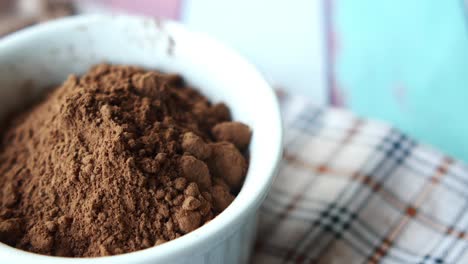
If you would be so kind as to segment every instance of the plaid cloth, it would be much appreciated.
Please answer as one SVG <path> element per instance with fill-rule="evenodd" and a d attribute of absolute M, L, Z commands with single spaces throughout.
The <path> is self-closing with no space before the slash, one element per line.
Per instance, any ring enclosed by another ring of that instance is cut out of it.
<path fill-rule="evenodd" d="M 465 165 L 415 141 L 384 123 L 362 119 L 342 110 L 317 108 L 298 98 L 282 98 L 282 104 L 285 123 L 285 152 L 279 174 L 260 212 L 259 234 L 252 263 L 468 263 L 468 169 Z"/>

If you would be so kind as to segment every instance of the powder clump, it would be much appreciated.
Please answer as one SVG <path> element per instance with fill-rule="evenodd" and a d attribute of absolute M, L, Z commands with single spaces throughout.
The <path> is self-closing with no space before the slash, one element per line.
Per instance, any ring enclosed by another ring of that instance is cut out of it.
<path fill-rule="evenodd" d="M 211 220 L 232 202 L 244 179 L 248 164 L 244 154 L 250 140 L 251 130 L 241 123 L 232 122 L 229 110 L 224 104 L 213 104 L 197 91 L 186 85 L 181 77 L 129 66 L 115 66 L 103 64 L 94 67 L 82 77 L 71 76 L 39 104 L 15 117 L 3 134 L 0 151 L 0 241 L 21 249 L 48 255 L 79 257 L 90 257 L 120 254 L 159 245 L 192 231 Z"/>

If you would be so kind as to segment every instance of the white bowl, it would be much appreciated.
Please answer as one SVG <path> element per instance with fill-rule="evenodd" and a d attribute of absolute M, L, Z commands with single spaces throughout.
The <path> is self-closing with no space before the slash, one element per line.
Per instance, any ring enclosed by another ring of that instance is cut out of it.
<path fill-rule="evenodd" d="M 256 212 L 264 199 L 276 172 L 282 150 L 282 129 L 278 103 L 273 91 L 255 68 L 229 49 L 201 34 L 188 31 L 175 22 L 163 22 L 148 18 L 125 16 L 106 16 L 94 15 L 68 18 L 36 26 L 11 35 L 0 40 L 0 116 L 37 95 L 45 87 L 61 83 L 71 73 L 81 74 L 94 64 L 105 62 L 120 64 L 129 64 L 180 73 L 192 84 L 214 101 L 224 101 L 231 108 L 234 118 L 250 125 L 253 130 L 250 165 L 243 188 L 232 204 L 222 213 L 209 223 L 182 237 L 156 247 L 121 255 L 89 259 L 53 257 L 29 253 L 0 243 L 0 259 L 12 263 L 83 263 L 87 262 L 98 263 L 244 263 L 248 261 L 255 235 Z M 35 88 L 24 90 L 32 84 Z"/>

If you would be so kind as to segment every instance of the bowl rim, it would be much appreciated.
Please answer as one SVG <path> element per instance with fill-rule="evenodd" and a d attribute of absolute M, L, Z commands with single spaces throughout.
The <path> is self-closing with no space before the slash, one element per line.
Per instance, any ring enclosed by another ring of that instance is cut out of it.
<path fill-rule="evenodd" d="M 250 212 L 257 210 L 267 193 L 277 172 L 282 155 L 283 137 L 283 128 L 278 99 L 274 91 L 259 71 L 250 63 L 226 45 L 222 44 L 203 33 L 187 30 L 184 26 L 177 22 L 166 20 L 157 20 L 165 26 L 178 31 L 178 34 L 188 34 L 210 47 L 214 47 L 241 62 L 248 71 L 254 73 L 255 77 L 264 85 L 256 87 L 256 89 L 264 89 L 264 94 L 268 96 L 262 99 L 271 105 L 271 123 L 277 130 L 272 141 L 269 157 L 262 157 L 263 162 L 269 162 L 268 167 L 261 179 L 254 188 L 249 188 L 249 193 L 243 192 L 246 188 L 242 189 L 232 204 L 224 211 L 208 223 L 185 235 L 157 246 L 124 254 L 110 256 L 90 258 L 77 258 L 50 256 L 38 254 L 21 250 L 7 245 L 0 242 L 0 252 L 8 255 L 36 261 L 43 261 L 49 263 L 67 262 L 80 263 L 91 260 L 97 263 L 128 263 L 135 260 L 142 261 L 177 261 L 178 254 L 190 252 L 196 256 L 199 249 L 207 250 L 204 243 L 216 237 L 223 237 L 227 228 L 247 217 Z M 130 15 L 80 15 L 59 19 L 30 27 L 11 34 L 0 39 L 0 49 L 11 47 L 19 43 L 32 40 L 36 36 L 50 31 L 59 32 L 77 26 L 92 26 L 103 21 L 113 20 L 117 17 L 127 19 L 150 20 L 154 21 L 154 18 Z M 246 177 L 252 177 L 248 172 Z M 236 230 L 228 230 L 233 233 Z"/>

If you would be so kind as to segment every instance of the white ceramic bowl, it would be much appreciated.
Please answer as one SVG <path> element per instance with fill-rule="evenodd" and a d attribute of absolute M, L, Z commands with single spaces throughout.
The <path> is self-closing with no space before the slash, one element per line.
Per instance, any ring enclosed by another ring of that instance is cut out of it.
<path fill-rule="evenodd" d="M 198 88 L 213 101 L 223 101 L 230 106 L 235 120 L 240 120 L 250 125 L 254 131 L 251 146 L 250 166 L 243 188 L 233 203 L 222 213 L 209 223 L 182 237 L 159 246 L 131 253 L 114 256 L 89 259 L 52 257 L 35 254 L 19 250 L 0 243 L 0 260 L 10 263 L 216 263 L 246 263 L 250 254 L 255 234 L 256 213 L 267 192 L 275 174 L 281 156 L 282 130 L 279 109 L 274 92 L 253 66 L 227 48 L 199 33 L 189 32 L 180 25 L 173 22 L 163 22 L 148 18 L 125 16 L 100 16 L 95 15 L 68 18 L 36 26 L 11 35 L 0 40 L 0 115 L 4 115 L 13 108 L 17 107 L 38 94 L 45 87 L 60 83 L 71 73 L 82 74 L 92 65 L 102 62 L 137 65 L 145 67 L 180 73 L 192 84 Z M 34 89 L 24 90 L 32 84 Z"/>

